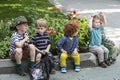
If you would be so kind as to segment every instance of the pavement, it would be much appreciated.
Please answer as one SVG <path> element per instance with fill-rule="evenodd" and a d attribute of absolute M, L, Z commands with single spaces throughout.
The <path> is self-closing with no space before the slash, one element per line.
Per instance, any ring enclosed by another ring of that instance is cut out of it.
<path fill-rule="evenodd" d="M 93 13 L 98 11 L 102 11 L 105 12 L 107 18 L 107 22 L 106 33 L 109 38 L 110 36 L 110 39 L 119 41 L 120 39 L 120 26 L 119 22 L 120 16 L 120 0 L 48 0 L 52 3 L 58 7 L 62 7 L 63 10 L 61 10 L 65 15 L 67 10 L 71 9 L 71 8 L 76 10 L 83 15 L 88 16 Z M 96 67 L 82 68 L 80 72 L 76 72 L 73 70 L 72 69 L 67 71 L 68 72 L 64 74 L 59 71 L 57 71 L 55 75 L 51 75 L 51 76 L 50 80 L 120 80 L 120 56 L 118 56 L 117 59 L 116 63 L 112 65 L 107 68 Z M 29 75 L 22 77 L 16 74 L 0 74 L 0 80 L 30 80 Z"/>
<path fill-rule="evenodd" d="M 106 32 L 107 36 L 114 39 L 114 38 L 116 39 L 120 38 L 120 23 L 119 25 L 120 20 L 119 22 L 120 16 L 120 0 L 48 0 L 57 7 L 60 8 L 62 13 L 67 14 L 67 11 L 72 10 L 70 9 L 75 10 L 78 12 L 76 13 L 80 13 L 82 17 L 83 16 L 86 16 L 88 19 L 90 15 L 94 13 L 99 12 L 101 11 L 105 13 L 107 20 L 107 26 L 104 28 L 106 28 Z"/>
<path fill-rule="evenodd" d="M 51 77 L 50 80 L 120 80 L 120 55 L 118 58 L 117 56 L 117 60 L 116 63 L 106 68 L 96 67 L 82 68 L 80 72 L 76 72 L 73 70 L 72 69 L 67 71 L 67 73 L 62 73 L 59 71 L 56 72 L 56 74 L 52 75 L 49 76 Z M 1 74 L 0 76 L 0 80 L 30 80 L 30 79 L 29 75 L 25 76 L 20 76 L 16 74 Z"/>

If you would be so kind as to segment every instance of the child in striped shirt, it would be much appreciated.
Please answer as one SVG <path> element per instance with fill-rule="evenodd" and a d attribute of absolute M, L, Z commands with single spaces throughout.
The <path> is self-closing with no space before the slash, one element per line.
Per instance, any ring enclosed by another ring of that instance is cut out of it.
<path fill-rule="evenodd" d="M 42 19 L 39 19 L 37 20 L 35 26 L 36 24 L 36 31 L 37 31 L 32 38 L 32 41 L 31 41 L 34 45 L 36 49 L 36 61 L 40 61 L 41 59 L 47 55 L 52 57 L 52 55 L 50 51 L 51 44 L 49 35 L 46 33 L 47 27 L 47 21 L 46 20 L 41 18 Z M 53 68 L 51 73 L 55 73 L 55 71 Z M 51 65 L 54 67 L 54 64 Z"/>

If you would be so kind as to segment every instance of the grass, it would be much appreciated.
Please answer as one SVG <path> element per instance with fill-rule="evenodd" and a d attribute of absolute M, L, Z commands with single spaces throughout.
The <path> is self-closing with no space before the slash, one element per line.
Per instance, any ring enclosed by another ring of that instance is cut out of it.
<path fill-rule="evenodd" d="M 50 4 L 48 0 L 0 0 L 0 20 L 6 20 L 17 17 L 21 15 L 30 18 L 28 17 L 33 17 L 29 15 L 32 15 L 30 14 L 35 15 L 39 15 L 41 17 L 45 15 L 43 14 L 48 14 L 52 17 L 57 17 L 53 14 L 56 12 L 52 10 L 55 8 L 52 4 Z M 59 13 L 57 14 L 61 14 L 59 15 L 64 16 L 63 14 Z"/>

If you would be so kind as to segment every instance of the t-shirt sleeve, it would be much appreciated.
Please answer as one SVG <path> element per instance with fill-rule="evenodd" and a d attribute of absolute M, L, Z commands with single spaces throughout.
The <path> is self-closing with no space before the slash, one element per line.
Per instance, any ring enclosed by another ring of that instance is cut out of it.
<path fill-rule="evenodd" d="M 17 42 L 19 42 L 19 40 L 18 36 L 13 36 L 11 39 L 12 43 L 15 44 Z"/>

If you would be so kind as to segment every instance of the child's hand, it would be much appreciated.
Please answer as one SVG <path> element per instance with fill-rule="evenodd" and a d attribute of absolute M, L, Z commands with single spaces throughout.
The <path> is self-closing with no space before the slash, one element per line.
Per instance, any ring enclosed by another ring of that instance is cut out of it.
<path fill-rule="evenodd" d="M 42 51 L 46 53 L 50 52 L 46 49 L 47 50 L 44 50 Z"/>
<path fill-rule="evenodd" d="M 29 39 L 28 35 L 27 37 L 26 35 L 24 39 L 26 40 L 24 41 L 26 41 L 30 40 Z"/>
<path fill-rule="evenodd" d="M 77 55 L 78 53 L 79 52 L 75 49 L 73 52 L 74 55 Z"/>
<path fill-rule="evenodd" d="M 43 50 L 40 51 L 40 52 L 45 55 L 47 53 Z"/>
<path fill-rule="evenodd" d="M 93 16 L 91 16 L 88 24 L 88 28 L 91 33 L 92 29 L 92 28 Z"/>
<path fill-rule="evenodd" d="M 63 48 L 61 51 L 63 53 L 67 53 L 67 50 L 66 52 Z"/>

